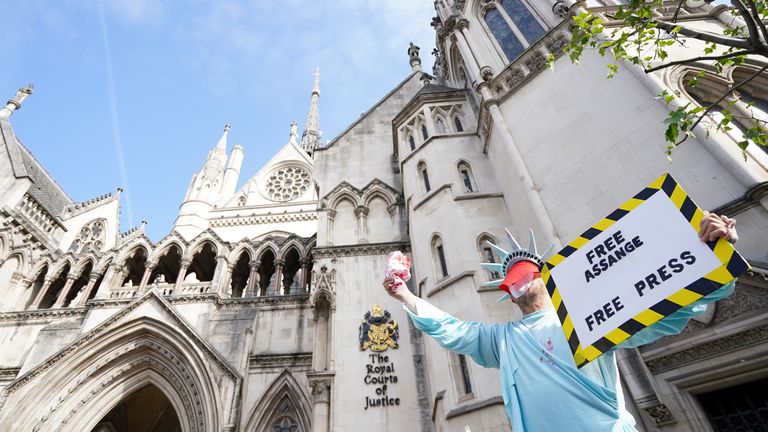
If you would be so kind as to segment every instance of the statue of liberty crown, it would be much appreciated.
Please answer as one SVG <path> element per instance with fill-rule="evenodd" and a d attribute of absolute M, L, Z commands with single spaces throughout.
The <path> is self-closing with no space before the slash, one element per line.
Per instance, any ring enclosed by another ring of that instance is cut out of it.
<path fill-rule="evenodd" d="M 501 278 L 487 282 L 482 286 L 493 286 L 498 287 L 505 278 L 509 269 L 515 264 L 521 261 L 529 261 L 541 268 L 547 257 L 555 248 L 555 244 L 553 241 L 546 249 L 543 254 L 539 255 L 537 249 L 535 238 L 532 229 L 529 232 L 529 245 L 527 249 L 521 246 L 507 228 L 505 230 L 510 246 L 510 251 L 506 251 L 497 245 L 489 241 L 486 242 L 491 248 L 501 259 L 501 263 L 480 263 L 484 267 L 497 272 L 501 273 Z M 509 295 L 505 295 L 502 299 L 506 298 Z"/>

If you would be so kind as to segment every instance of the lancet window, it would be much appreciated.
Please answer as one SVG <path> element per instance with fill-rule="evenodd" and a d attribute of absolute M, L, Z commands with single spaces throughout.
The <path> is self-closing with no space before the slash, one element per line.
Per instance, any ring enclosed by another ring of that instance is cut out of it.
<path fill-rule="evenodd" d="M 513 61 L 522 54 L 522 52 L 543 36 L 546 32 L 544 26 L 529 8 L 522 0 L 496 0 L 488 3 L 484 12 L 484 21 L 501 49 L 509 61 Z"/>

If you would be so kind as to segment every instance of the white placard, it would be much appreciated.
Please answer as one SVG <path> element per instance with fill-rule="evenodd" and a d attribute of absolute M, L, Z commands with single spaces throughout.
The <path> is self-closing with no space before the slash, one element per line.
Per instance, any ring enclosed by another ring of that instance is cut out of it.
<path fill-rule="evenodd" d="M 660 191 L 649 198 L 607 229 L 579 248 L 551 270 L 551 274 L 557 285 L 582 347 L 592 344 L 631 318 L 699 279 L 723 264 L 706 244 L 699 239 L 697 233 L 666 194 Z"/>

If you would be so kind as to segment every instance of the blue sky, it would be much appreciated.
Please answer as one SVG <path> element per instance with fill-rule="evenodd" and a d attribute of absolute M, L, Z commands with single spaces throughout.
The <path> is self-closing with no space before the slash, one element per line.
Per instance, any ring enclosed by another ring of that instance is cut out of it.
<path fill-rule="evenodd" d="M 167 235 L 192 175 L 200 168 L 209 149 L 214 146 L 227 122 L 232 125 L 229 144 L 242 144 L 246 153 L 241 176 L 241 185 L 287 141 L 290 121 L 297 120 L 302 131 L 308 105 L 314 67 L 321 67 L 320 119 L 325 141 L 335 136 L 410 73 L 406 51 L 410 40 L 421 46 L 425 69 L 431 71 L 434 34 L 429 24 L 434 12 L 431 0 L 285 0 L 281 1 L 261 0 L 5 0 L 0 20 L 4 40 L 0 78 L 0 98 L 9 99 L 19 87 L 34 82 L 35 92 L 11 118 L 16 134 L 75 201 L 83 201 L 123 186 L 121 231 L 148 218 L 147 234 L 156 241 Z"/>

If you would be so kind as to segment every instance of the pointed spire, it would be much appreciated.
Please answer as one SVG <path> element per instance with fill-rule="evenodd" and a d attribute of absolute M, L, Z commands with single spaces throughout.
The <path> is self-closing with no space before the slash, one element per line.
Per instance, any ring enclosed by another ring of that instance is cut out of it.
<path fill-rule="evenodd" d="M 320 90 L 319 85 L 320 73 L 319 66 L 314 73 L 314 81 L 309 110 L 308 112 L 304 130 L 301 139 L 301 147 L 311 155 L 315 149 L 321 146 L 321 139 L 322 133 L 319 127 L 319 102 Z"/>
<path fill-rule="evenodd" d="M 227 143 L 228 131 L 230 130 L 230 126 L 229 124 L 225 124 L 223 133 L 221 137 L 216 146 L 217 149 L 220 149 L 226 151 Z"/>

